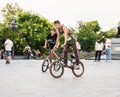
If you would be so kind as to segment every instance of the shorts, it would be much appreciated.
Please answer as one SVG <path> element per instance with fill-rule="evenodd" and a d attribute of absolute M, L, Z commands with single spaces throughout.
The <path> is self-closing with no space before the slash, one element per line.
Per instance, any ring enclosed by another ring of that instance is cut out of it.
<path fill-rule="evenodd" d="M 9 56 L 11 56 L 11 51 L 5 51 L 5 55 L 8 57 Z"/>
<path fill-rule="evenodd" d="M 52 50 L 53 49 L 55 45 L 50 45 L 50 50 Z"/>

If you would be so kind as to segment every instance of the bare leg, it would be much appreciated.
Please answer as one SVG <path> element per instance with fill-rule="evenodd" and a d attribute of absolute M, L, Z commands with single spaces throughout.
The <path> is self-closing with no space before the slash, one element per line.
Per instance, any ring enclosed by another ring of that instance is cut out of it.
<path fill-rule="evenodd" d="M 51 50 L 50 53 L 49 59 L 51 64 L 52 64 L 52 57 L 53 55 Z"/>
<path fill-rule="evenodd" d="M 8 62 L 12 61 L 11 60 L 11 56 L 8 56 L 7 59 Z"/>
<path fill-rule="evenodd" d="M 77 51 L 77 47 L 76 46 L 74 38 L 72 42 L 72 47 L 75 55 L 77 66 L 79 63 L 79 55 Z"/>
<path fill-rule="evenodd" d="M 54 52 L 56 51 L 52 51 L 52 55 L 57 59 L 59 59 L 58 55 Z"/>
<path fill-rule="evenodd" d="M 68 57 L 68 46 L 67 44 L 64 48 L 64 64 L 67 65 Z"/>

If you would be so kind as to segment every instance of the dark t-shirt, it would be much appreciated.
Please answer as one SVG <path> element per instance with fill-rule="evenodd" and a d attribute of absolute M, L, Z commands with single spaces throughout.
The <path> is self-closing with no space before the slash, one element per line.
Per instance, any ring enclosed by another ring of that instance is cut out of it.
<path fill-rule="evenodd" d="M 48 34 L 47 37 L 48 42 L 51 50 L 52 48 L 53 50 L 54 45 L 55 47 L 57 36 L 57 34 L 54 34 L 53 36 L 50 34 Z"/>

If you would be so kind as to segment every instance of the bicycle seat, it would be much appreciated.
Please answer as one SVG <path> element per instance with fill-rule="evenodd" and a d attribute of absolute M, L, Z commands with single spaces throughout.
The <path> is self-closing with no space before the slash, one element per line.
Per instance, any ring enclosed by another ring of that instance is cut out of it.
<path fill-rule="evenodd" d="M 75 57 L 74 55 L 70 55 L 73 60 Z"/>

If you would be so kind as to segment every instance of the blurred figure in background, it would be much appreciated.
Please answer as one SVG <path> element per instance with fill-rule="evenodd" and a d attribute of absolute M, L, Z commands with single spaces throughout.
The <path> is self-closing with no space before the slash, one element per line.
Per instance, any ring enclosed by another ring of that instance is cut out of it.
<path fill-rule="evenodd" d="M 39 57 L 41 56 L 41 53 L 38 48 L 36 51 L 36 56 Z"/>
<path fill-rule="evenodd" d="M 29 45 L 27 45 L 23 51 L 26 58 L 29 60 L 31 52 L 31 49 Z"/>
<path fill-rule="evenodd" d="M 101 54 L 103 50 L 104 47 L 103 42 L 101 42 L 100 38 L 98 38 L 95 44 L 95 61 L 100 61 L 101 59 Z"/>
<path fill-rule="evenodd" d="M 0 52 L 0 59 L 4 59 L 4 49 L 1 49 Z"/>
<path fill-rule="evenodd" d="M 34 59 L 39 58 L 40 58 L 41 54 L 41 53 L 38 48 L 37 50 L 33 49 L 32 51 L 32 55 Z"/>
<path fill-rule="evenodd" d="M 106 37 L 104 38 L 105 40 L 105 51 L 106 57 L 106 61 L 111 61 L 111 44 L 112 46 L 111 40 Z"/>
<path fill-rule="evenodd" d="M 13 42 L 8 38 L 7 38 L 4 44 L 5 48 L 6 61 L 6 64 L 10 64 L 11 56 L 12 49 L 13 45 Z"/>

